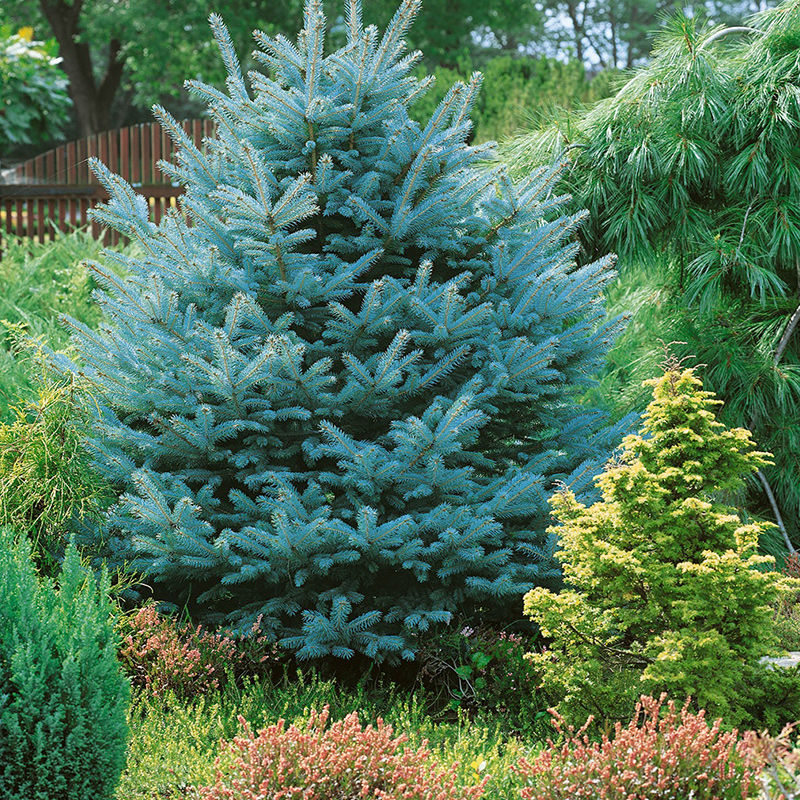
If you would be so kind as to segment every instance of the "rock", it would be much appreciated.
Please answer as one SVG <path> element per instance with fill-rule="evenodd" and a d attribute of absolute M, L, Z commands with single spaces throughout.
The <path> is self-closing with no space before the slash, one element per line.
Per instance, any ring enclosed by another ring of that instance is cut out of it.
<path fill-rule="evenodd" d="M 764 657 L 759 660 L 759 663 L 768 665 L 772 667 L 793 668 L 800 666 L 800 651 L 792 651 L 781 657 Z"/>

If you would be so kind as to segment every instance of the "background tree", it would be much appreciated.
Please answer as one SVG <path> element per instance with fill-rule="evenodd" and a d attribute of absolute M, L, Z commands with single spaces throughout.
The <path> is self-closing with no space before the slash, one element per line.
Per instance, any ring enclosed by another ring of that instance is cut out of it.
<path fill-rule="evenodd" d="M 26 0 L 6 0 L 3 12 L 12 23 L 35 26 L 38 36 L 55 37 L 60 48 L 61 65 L 68 78 L 79 134 L 83 136 L 119 126 L 134 107 L 147 110 L 152 103 L 188 99 L 181 91 L 186 76 L 222 86 L 225 76 L 206 36 L 208 15 L 213 12 L 221 14 L 228 22 L 237 50 L 246 54 L 244 68 L 250 67 L 251 33 L 256 28 L 269 34 L 294 32 L 302 26 L 302 3 L 298 0 L 247 0 L 195 0 L 191 2 L 128 0 L 111 4 L 97 0 L 40 0 L 36 5 Z M 531 38 L 530 31 L 540 16 L 533 3 L 518 4 L 509 0 L 456 0 L 430 0 L 421 11 L 420 24 L 410 40 L 413 47 L 424 49 L 428 63 L 455 67 L 459 58 L 489 48 L 490 53 L 502 48 L 514 52 Z M 343 41 L 343 12 L 340 0 L 326 0 L 325 7 L 334 23 L 327 32 L 328 40 L 336 46 Z M 367 9 L 376 24 L 386 24 L 396 10 L 390 0 L 372 0 Z M 188 113 L 198 113 L 198 105 L 188 107 Z"/>
<path fill-rule="evenodd" d="M 752 508 L 768 510 L 782 527 L 786 548 L 800 533 L 800 341 L 796 331 L 800 312 L 800 157 L 797 143 L 800 109 L 797 87 L 800 71 L 800 2 L 790 0 L 753 18 L 754 33 L 730 32 L 679 15 L 657 42 L 651 65 L 638 70 L 615 96 L 519 139 L 507 154 L 522 169 L 560 154 L 571 162 L 562 188 L 574 194 L 576 206 L 590 209 L 590 223 L 579 233 L 587 253 L 618 251 L 623 285 L 617 290 L 620 303 L 638 302 L 640 309 L 605 385 L 624 409 L 642 398 L 626 390 L 639 378 L 632 366 L 639 357 L 649 370 L 659 339 L 684 341 L 682 353 L 691 353 L 708 365 L 706 384 L 726 401 L 723 417 L 728 423 L 750 428 L 759 444 L 775 454 L 775 466 L 758 471 L 758 483 L 751 487 Z"/>
<path fill-rule="evenodd" d="M 0 29 L 0 158 L 24 151 L 26 147 L 39 146 L 60 134 L 67 124 L 70 105 L 66 80 L 58 65 L 57 46 L 54 41 L 45 42 L 33 40 L 33 28 L 23 28 L 18 31 L 3 25 Z"/>
<path fill-rule="evenodd" d="M 546 0 L 540 4 L 546 20 L 543 33 L 544 53 L 576 58 L 591 69 L 629 69 L 647 59 L 651 51 L 653 36 L 663 25 L 665 15 L 671 12 L 679 13 L 692 18 L 709 18 L 717 23 L 728 24 L 769 7 L 770 2 L 726 0 L 722 2 L 678 2 L 674 0 Z"/>

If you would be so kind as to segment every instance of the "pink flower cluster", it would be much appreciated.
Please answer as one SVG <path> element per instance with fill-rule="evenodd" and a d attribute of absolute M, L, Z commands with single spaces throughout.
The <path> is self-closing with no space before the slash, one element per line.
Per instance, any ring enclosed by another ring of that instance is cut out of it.
<path fill-rule="evenodd" d="M 122 619 L 122 640 L 118 653 L 119 659 L 134 685 L 159 693 L 170 690 L 182 698 L 220 687 L 227 678 L 256 670 L 269 662 L 277 660 L 277 648 L 263 636 L 258 635 L 259 624 L 254 625 L 249 637 L 242 639 L 206 631 L 201 626 L 193 627 L 187 623 L 177 623 L 173 618 L 160 615 L 153 604 L 148 604 Z"/>
<path fill-rule="evenodd" d="M 744 800 L 759 766 L 752 759 L 752 744 L 748 735 L 740 739 L 737 731 L 720 733 L 720 719 L 709 726 L 702 711 L 695 715 L 689 712 L 687 704 L 678 713 L 673 702 L 668 703 L 666 713 L 660 716 L 665 695 L 658 700 L 643 696 L 637 705 L 636 713 L 626 728 L 617 722 L 613 738 L 605 734 L 600 742 L 590 742 L 585 733 L 586 726 L 577 731 L 570 725 L 565 732 L 563 719 L 553 711 L 555 728 L 567 738 L 560 747 L 548 740 L 548 748 L 531 761 L 520 760 L 518 771 L 529 783 L 522 791 L 523 800 L 570 800 L 581 798 L 596 800 L 657 800 L 689 798 L 697 800 Z"/>
<path fill-rule="evenodd" d="M 216 762 L 217 772 L 215 786 L 196 789 L 199 800 L 356 800 L 474 800 L 482 797 L 487 780 L 469 787 L 458 786 L 455 775 L 456 765 L 447 770 L 434 763 L 425 744 L 417 749 L 403 747 L 406 736 L 393 737 L 392 728 L 379 719 L 376 726 L 361 727 L 356 711 L 328 726 L 329 711 L 327 706 L 319 713 L 312 711 L 309 723 L 300 727 L 293 725 L 286 728 L 283 720 L 254 735 L 243 718 L 239 717 L 244 733 L 231 742 L 222 744 L 222 751 Z"/>

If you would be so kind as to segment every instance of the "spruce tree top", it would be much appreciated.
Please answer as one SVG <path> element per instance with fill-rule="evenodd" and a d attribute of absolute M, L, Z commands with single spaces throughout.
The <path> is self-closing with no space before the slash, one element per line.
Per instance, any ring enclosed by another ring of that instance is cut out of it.
<path fill-rule="evenodd" d="M 207 100 L 218 130 L 201 153 L 162 109 L 156 113 L 180 145 L 177 162 L 161 168 L 186 189 L 179 212 L 154 226 L 145 202 L 123 181 L 94 163 L 113 200 L 95 216 L 140 243 L 141 257 L 105 254 L 128 272 L 122 281 L 103 264 L 90 264 L 106 291 L 99 297 L 109 321 L 97 335 L 71 320 L 84 372 L 97 390 L 94 448 L 99 466 L 120 492 L 103 532 L 87 532 L 84 541 L 115 561 L 127 560 L 146 574 L 159 596 L 250 625 L 257 616 L 276 639 L 302 656 L 413 654 L 414 637 L 457 613 L 514 617 L 523 591 L 557 574 L 546 529 L 548 491 L 556 478 L 584 491 L 617 435 L 596 412 L 581 410 L 576 398 L 604 356 L 617 324 L 602 324 L 601 290 L 613 276 L 608 258 L 576 269 L 574 243 L 565 244 L 582 215 L 545 220 L 561 203 L 550 194 L 557 172 L 544 169 L 515 186 L 500 167 L 482 165 L 490 149 L 466 145 L 479 78 L 453 87 L 424 128 L 409 118 L 408 107 L 427 87 L 409 73 L 420 54 L 404 55 L 404 37 L 419 4 L 405 0 L 383 36 L 361 23 L 358 0 L 348 2 L 345 46 L 324 57 L 325 23 L 320 0 L 309 0 L 298 43 L 257 33 L 257 59 L 269 73 L 252 72 L 246 85 L 227 32 L 217 16 L 210 20 L 229 73 L 226 93 L 192 82 L 189 88 Z"/>

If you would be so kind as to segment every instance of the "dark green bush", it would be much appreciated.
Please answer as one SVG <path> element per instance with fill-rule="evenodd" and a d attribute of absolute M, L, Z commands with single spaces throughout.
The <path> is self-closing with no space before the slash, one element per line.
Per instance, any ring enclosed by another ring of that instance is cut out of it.
<path fill-rule="evenodd" d="M 38 579 L 32 563 L 30 543 L 7 527 L 0 529 L 0 736 L 0 796 L 5 800 L 107 800 L 111 798 L 125 763 L 129 685 L 119 670 L 108 574 L 103 573 L 99 580 L 83 569 L 75 547 L 68 547 L 57 585 L 50 578 Z"/>
<path fill-rule="evenodd" d="M 550 731 L 550 717 L 546 710 L 551 701 L 539 688 L 540 672 L 526 656 L 534 643 L 532 636 L 483 626 L 475 628 L 460 625 L 454 630 L 425 638 L 418 655 L 419 669 L 417 680 L 426 690 L 431 707 L 436 713 L 465 711 L 471 716 L 490 716 L 497 719 L 505 730 L 532 735 L 542 740 Z"/>

